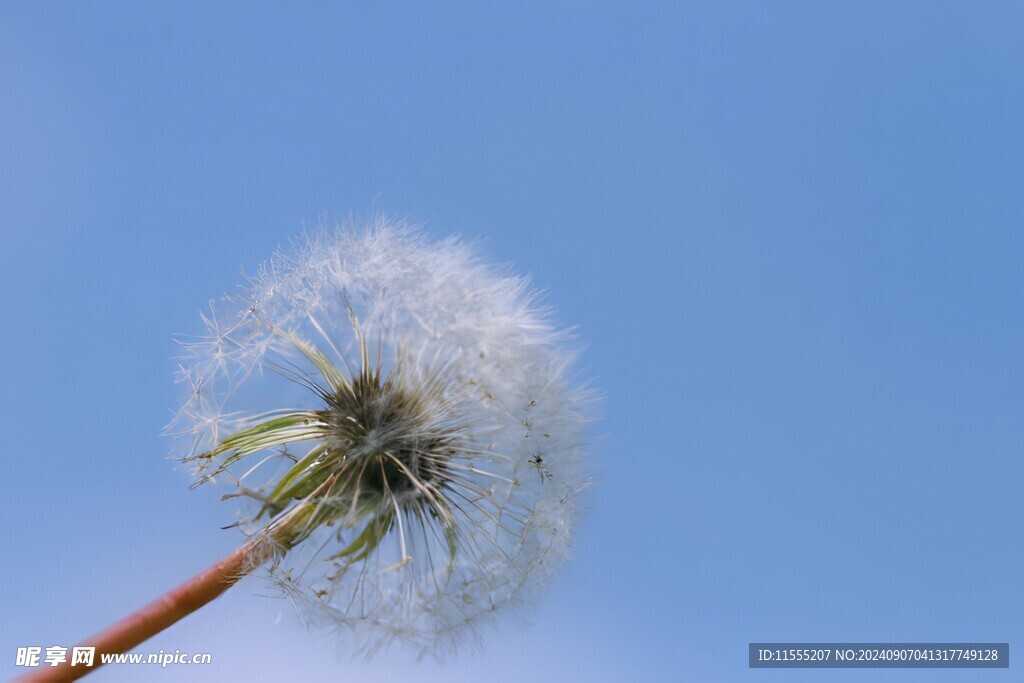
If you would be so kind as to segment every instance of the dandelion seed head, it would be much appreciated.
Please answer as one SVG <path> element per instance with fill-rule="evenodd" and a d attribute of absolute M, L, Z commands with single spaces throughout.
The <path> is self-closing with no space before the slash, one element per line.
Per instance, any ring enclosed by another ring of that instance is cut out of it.
<path fill-rule="evenodd" d="M 217 304 L 203 318 L 206 336 L 185 342 L 179 377 L 188 394 L 171 430 L 182 438 L 182 458 L 194 468 L 197 484 L 213 480 L 230 490 L 226 497 L 247 501 L 238 523 L 250 535 L 284 519 L 301 521 L 268 568 L 275 582 L 303 608 L 303 614 L 349 632 L 366 653 L 398 643 L 435 656 L 477 637 L 476 628 L 503 606 L 532 597 L 568 554 L 579 493 L 585 485 L 586 423 L 593 395 L 573 378 L 574 353 L 567 334 L 553 323 L 526 279 L 484 262 L 469 245 L 455 238 L 434 242 L 417 228 L 380 216 L 367 223 L 308 233 L 274 256 L 234 295 Z"/>

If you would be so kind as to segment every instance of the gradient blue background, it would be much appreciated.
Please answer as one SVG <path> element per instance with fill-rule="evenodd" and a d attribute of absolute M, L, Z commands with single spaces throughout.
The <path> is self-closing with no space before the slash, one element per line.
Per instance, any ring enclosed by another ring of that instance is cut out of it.
<path fill-rule="evenodd" d="M 0 675 L 13 675 L 16 646 L 71 644 L 229 552 L 240 536 L 218 528 L 234 517 L 213 491 L 190 492 L 159 434 L 176 404 L 172 334 L 199 331 L 198 312 L 304 226 L 384 209 L 427 224 L 430 233 L 479 237 L 488 256 L 529 273 L 589 344 L 583 363 L 608 396 L 594 456 L 602 481 L 590 496 L 575 554 L 525 628 L 515 616 L 487 634 L 485 655 L 460 657 L 445 667 L 397 656 L 351 662 L 328 633 L 306 633 L 284 601 L 259 597 L 264 587 L 252 581 L 138 649 L 213 652 L 212 667 L 103 669 L 94 680 L 625 681 L 1009 681 L 1020 677 L 1024 638 L 1022 525 L 1024 208 L 1024 12 L 1017 3 L 390 3 L 108 3 L 16 2 L 0 5 L 0 259 L 3 456 Z M 1009 641 L 1018 661 L 1009 671 L 763 671 L 747 669 L 748 641 Z"/>

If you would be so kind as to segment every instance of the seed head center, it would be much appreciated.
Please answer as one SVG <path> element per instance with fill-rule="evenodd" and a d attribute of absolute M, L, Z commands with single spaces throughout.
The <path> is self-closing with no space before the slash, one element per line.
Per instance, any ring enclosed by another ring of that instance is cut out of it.
<path fill-rule="evenodd" d="M 445 464 L 451 456 L 452 436 L 434 424 L 429 410 L 430 400 L 392 375 L 382 380 L 379 370 L 363 372 L 351 382 L 326 396 L 327 405 L 320 415 L 329 426 L 329 435 L 326 442 L 329 453 L 337 460 L 342 479 L 351 487 L 358 487 L 362 494 L 379 497 L 416 496 L 424 484 L 438 484 L 443 478 Z"/>

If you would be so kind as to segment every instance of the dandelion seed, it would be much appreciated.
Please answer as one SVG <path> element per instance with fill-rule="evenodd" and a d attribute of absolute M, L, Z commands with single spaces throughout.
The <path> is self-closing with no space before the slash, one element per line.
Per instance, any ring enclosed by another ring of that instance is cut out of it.
<path fill-rule="evenodd" d="M 369 652 L 397 643 L 437 656 L 475 636 L 476 627 L 504 605 L 532 595 L 567 555 L 577 495 L 584 485 L 584 425 L 590 393 L 569 375 L 573 359 L 565 333 L 555 327 L 524 279 L 488 265 L 458 239 L 433 242 L 415 228 L 378 217 L 368 225 L 308 234 L 265 264 L 242 291 L 202 316 L 208 336 L 186 343 L 179 379 L 189 394 L 171 429 L 184 445 L 182 459 L 194 469 L 195 486 L 214 484 L 228 488 L 224 499 L 249 501 L 236 523 L 250 536 L 245 546 L 228 559 L 180 588 L 193 610 L 260 565 L 311 619 L 349 630 L 357 646 Z M 115 640 L 127 628 L 120 624 L 100 636 Z"/>

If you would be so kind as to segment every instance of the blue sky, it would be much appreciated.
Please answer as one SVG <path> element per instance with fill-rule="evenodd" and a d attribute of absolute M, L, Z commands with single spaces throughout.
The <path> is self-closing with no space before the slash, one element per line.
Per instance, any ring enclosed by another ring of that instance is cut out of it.
<path fill-rule="evenodd" d="M 487 652 L 439 665 L 398 656 L 352 662 L 327 633 L 309 633 L 257 582 L 248 583 L 139 648 L 213 652 L 209 668 L 100 671 L 95 680 L 221 681 L 267 676 L 363 680 L 814 681 L 970 681 L 970 672 L 759 671 L 746 668 L 750 641 L 1009 641 L 1014 653 L 1024 640 L 1021 502 L 1024 389 L 1022 290 L 1024 123 L 1022 8 L 1014 3 L 375 3 L 14 3 L 0 6 L 0 214 L 6 485 L 0 504 L 7 548 L 0 587 L 0 673 L 13 676 L 16 646 L 71 644 L 213 562 L 238 544 L 230 507 L 210 491 L 190 491 L 159 433 L 176 404 L 172 334 L 199 332 L 198 312 L 304 226 L 380 210 L 409 217 L 439 236 L 454 232 L 480 240 L 487 255 L 529 273 L 588 344 L 583 363 L 608 397 L 593 454 L 601 483 L 590 493 L 574 556 L 533 614 L 510 616 L 486 636 Z"/>

